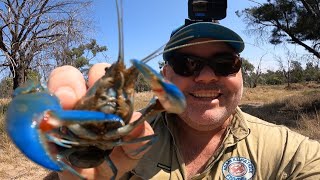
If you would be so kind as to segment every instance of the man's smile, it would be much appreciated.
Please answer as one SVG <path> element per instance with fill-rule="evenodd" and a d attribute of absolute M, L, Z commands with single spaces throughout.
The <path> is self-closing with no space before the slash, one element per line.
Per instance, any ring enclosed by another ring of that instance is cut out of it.
<path fill-rule="evenodd" d="M 200 92 L 202 91 L 198 92 L 193 92 L 189 93 L 190 95 L 196 98 L 206 98 L 215 99 L 219 98 L 222 94 L 217 92 L 207 91 Z"/>

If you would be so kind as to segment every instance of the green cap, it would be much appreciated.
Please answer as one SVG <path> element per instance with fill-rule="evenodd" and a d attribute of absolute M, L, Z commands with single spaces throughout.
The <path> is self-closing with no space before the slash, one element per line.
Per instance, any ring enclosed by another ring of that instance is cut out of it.
<path fill-rule="evenodd" d="M 165 48 L 165 50 L 176 47 L 180 45 L 186 44 L 191 41 L 195 39 L 204 38 L 209 38 L 217 40 L 226 40 L 226 43 L 233 47 L 238 54 L 244 50 L 244 43 L 241 37 L 236 33 L 230 29 L 219 24 L 211 22 L 197 22 L 188 25 L 184 25 L 181 27 L 173 31 L 170 37 L 170 39 Z M 171 50 L 170 52 L 164 53 L 163 55 L 164 61 L 172 52 Z"/>

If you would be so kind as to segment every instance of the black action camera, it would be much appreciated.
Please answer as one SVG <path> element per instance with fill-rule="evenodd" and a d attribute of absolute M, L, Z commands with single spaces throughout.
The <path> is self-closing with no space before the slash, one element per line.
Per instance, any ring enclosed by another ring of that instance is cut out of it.
<path fill-rule="evenodd" d="M 188 11 L 189 21 L 205 21 L 212 22 L 212 21 L 224 19 L 226 16 L 227 4 L 227 0 L 188 0 Z"/>

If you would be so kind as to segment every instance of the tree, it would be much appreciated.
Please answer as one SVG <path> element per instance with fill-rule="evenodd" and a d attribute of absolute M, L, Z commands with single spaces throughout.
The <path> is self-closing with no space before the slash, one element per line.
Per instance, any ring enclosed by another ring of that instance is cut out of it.
<path fill-rule="evenodd" d="M 290 75 L 291 73 L 291 78 L 290 82 L 292 83 L 296 83 L 301 82 L 304 80 L 304 75 L 303 73 L 304 71 L 302 67 L 300 62 L 296 61 L 292 61 L 291 64 L 291 70 Z"/>
<path fill-rule="evenodd" d="M 150 86 L 149 82 L 147 82 L 144 78 L 144 77 L 140 72 L 139 74 L 136 81 L 135 86 L 135 92 L 140 92 L 149 91 L 151 90 L 151 86 Z"/>
<path fill-rule="evenodd" d="M 66 39 L 66 37 L 73 39 L 79 37 L 83 32 L 85 26 L 79 26 L 79 22 L 82 22 L 82 18 L 81 14 L 85 14 L 84 10 L 90 6 L 90 1 L 86 0 L 8 0 L 4 1 L 0 1 L 0 7 L 2 7 L 0 14 L 0 48 L 2 51 L 0 62 L 0 68 L 9 68 L 10 71 L 13 77 L 13 88 L 15 88 L 22 84 L 26 79 L 28 72 L 33 71 L 42 67 L 48 66 L 50 63 L 46 54 L 48 49 L 52 46 Z M 47 63 L 43 61 L 48 60 Z"/>
<path fill-rule="evenodd" d="M 319 83 L 320 79 L 320 69 L 318 65 L 319 64 L 315 65 L 311 62 L 307 62 L 309 63 L 306 63 L 306 67 L 304 71 L 304 76 L 306 81 L 318 81 Z"/>
<path fill-rule="evenodd" d="M 3 78 L 0 82 L 0 98 L 7 98 L 11 96 L 12 94 L 12 78 Z"/>
<path fill-rule="evenodd" d="M 255 68 L 253 64 L 252 64 L 247 60 L 243 58 L 242 59 L 242 68 L 241 66 L 242 71 L 244 84 L 245 86 L 249 86 L 250 88 L 250 75 L 254 70 Z"/>
<path fill-rule="evenodd" d="M 262 79 L 263 79 L 265 84 L 272 85 L 279 85 L 284 83 L 285 81 L 283 74 L 283 72 L 279 70 L 275 72 L 271 71 L 272 70 L 267 70 L 267 72 L 262 75 Z"/>
<path fill-rule="evenodd" d="M 247 60 L 243 58 L 242 59 L 242 69 L 244 84 L 249 87 L 252 88 L 253 88 L 257 87 L 258 83 L 259 80 L 262 73 L 261 70 L 261 64 L 263 55 L 260 59 L 258 67 L 256 68 Z M 256 70 L 256 71 L 253 70 L 257 69 Z"/>
<path fill-rule="evenodd" d="M 287 83 L 287 87 L 290 87 L 292 80 L 293 65 L 295 65 L 296 64 L 292 62 L 298 62 L 295 60 L 299 59 L 296 57 L 298 56 L 297 53 L 291 52 L 288 49 L 285 57 L 277 56 L 275 56 L 275 59 L 278 61 L 280 70 L 285 78 Z M 283 60 L 284 58 L 285 60 Z M 283 62 L 285 61 L 285 63 Z"/>
<path fill-rule="evenodd" d="M 320 59 L 320 12 L 320 0 L 268 0 L 268 2 L 254 7 L 243 10 L 242 13 L 236 12 L 240 16 L 244 15 L 244 19 L 248 26 L 253 28 L 252 32 L 257 33 L 260 35 L 265 34 L 269 34 L 269 42 L 276 45 L 285 42 L 285 41 L 290 43 L 297 44 L 303 47 L 319 59 Z M 311 46 L 309 43 L 306 42 L 311 42 Z"/>
<path fill-rule="evenodd" d="M 96 40 L 92 39 L 91 39 L 89 43 L 85 44 L 81 44 L 77 47 L 73 47 L 72 49 L 65 49 L 61 52 L 58 51 L 54 52 L 54 56 L 58 66 L 67 65 L 71 65 L 83 71 L 87 70 L 90 62 L 95 56 L 96 58 L 97 53 L 103 52 L 107 50 L 107 46 L 101 46 L 97 44 Z"/>

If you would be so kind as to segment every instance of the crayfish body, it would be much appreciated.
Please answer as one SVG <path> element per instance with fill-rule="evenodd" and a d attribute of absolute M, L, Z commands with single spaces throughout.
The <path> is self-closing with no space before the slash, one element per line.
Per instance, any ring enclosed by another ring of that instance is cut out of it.
<path fill-rule="evenodd" d="M 172 84 L 167 82 L 158 74 L 147 65 L 137 60 L 132 60 L 134 66 L 128 69 L 119 70 L 117 66 L 122 63 L 116 63 L 106 70 L 106 74 L 89 90 L 85 97 L 78 102 L 75 110 L 63 110 L 60 105 L 58 98 L 51 94 L 39 84 L 32 82 L 25 86 L 16 89 L 14 97 L 8 108 L 6 120 L 6 125 L 8 134 L 16 145 L 27 157 L 45 168 L 56 171 L 68 170 L 74 174 L 82 178 L 74 169 L 63 161 L 66 160 L 76 167 L 85 168 L 96 167 L 106 160 L 113 172 L 115 178 L 117 170 L 110 158 L 109 155 L 114 147 L 130 143 L 135 143 L 148 140 L 147 144 L 134 152 L 139 153 L 151 145 L 156 139 L 156 135 L 149 136 L 133 140 L 129 142 L 122 141 L 122 137 L 131 132 L 135 127 L 156 114 L 165 110 L 174 113 L 180 113 L 184 110 L 186 103 L 183 95 L 177 87 Z M 148 79 L 153 87 L 157 89 L 156 94 L 159 98 L 152 101 L 146 109 L 143 115 L 135 122 L 129 123 L 133 110 L 133 105 L 134 81 L 139 71 Z M 56 144 L 56 148 L 52 148 L 52 144 Z"/>
<path fill-rule="evenodd" d="M 9 105 L 6 118 L 6 128 L 9 135 L 18 148 L 30 159 L 40 165 L 50 170 L 59 171 L 67 170 L 82 179 L 85 178 L 72 168 L 72 166 L 82 168 L 96 167 L 103 162 L 107 162 L 113 173 L 113 180 L 117 174 L 117 169 L 109 157 L 114 147 L 137 142 L 148 141 L 144 146 L 132 152 L 137 154 L 143 151 L 155 142 L 157 135 L 152 135 L 128 141 L 123 141 L 122 138 L 128 134 L 136 127 L 145 121 L 164 111 L 178 114 L 183 112 L 186 106 L 186 101 L 182 92 L 174 85 L 163 79 L 161 75 L 144 63 L 150 60 L 154 57 L 154 53 L 147 57 L 141 61 L 136 60 L 132 60 L 133 66 L 127 69 L 124 64 L 122 16 L 121 0 L 117 0 L 119 40 L 119 53 L 118 60 L 110 68 L 106 68 L 104 76 L 98 80 L 82 99 L 77 103 L 74 110 L 63 110 L 57 97 L 51 94 L 38 83 L 32 82 L 16 89 L 14 93 L 14 97 Z M 133 113 L 134 85 L 140 71 L 149 82 L 157 97 L 153 99 L 145 109 L 140 118 L 133 122 L 129 123 Z M 71 166 L 64 162 L 66 161 L 71 162 Z"/>
<path fill-rule="evenodd" d="M 119 116 L 111 114 L 106 114 L 101 112 L 85 111 L 74 110 L 72 111 L 66 111 L 62 109 L 58 98 L 46 91 L 40 84 L 33 82 L 29 82 L 26 86 L 17 88 L 15 92 L 16 95 L 9 105 L 6 118 L 6 126 L 7 132 L 16 145 L 26 156 L 45 168 L 57 171 L 64 169 L 61 161 L 62 155 L 58 154 L 55 149 L 50 149 L 50 143 L 56 143 L 61 146 L 72 150 L 72 145 L 79 145 L 79 142 L 73 142 L 57 138 L 62 135 L 59 129 L 60 127 L 67 126 L 74 124 L 87 124 L 93 121 L 97 123 L 107 121 L 113 124 L 123 124 L 122 120 Z"/>

